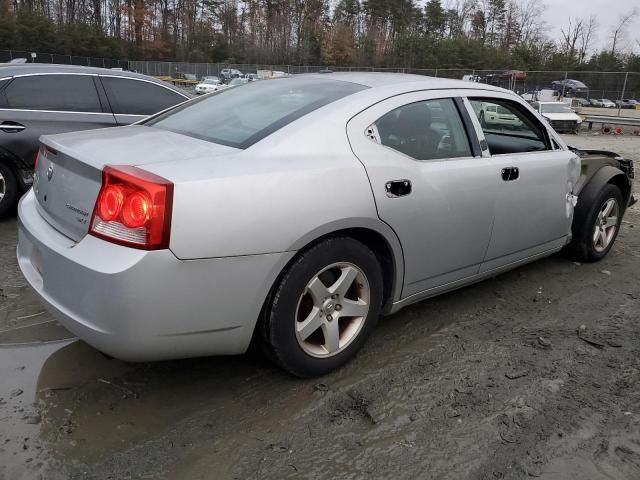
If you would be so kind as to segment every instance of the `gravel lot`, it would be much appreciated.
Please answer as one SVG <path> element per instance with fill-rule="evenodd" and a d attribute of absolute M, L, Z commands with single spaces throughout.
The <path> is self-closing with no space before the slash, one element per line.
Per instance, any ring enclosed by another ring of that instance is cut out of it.
<path fill-rule="evenodd" d="M 618 241 L 608 259 L 598 264 L 576 264 L 557 255 L 462 290 L 415 305 L 384 319 L 361 354 L 347 367 L 320 379 L 304 381 L 291 378 L 270 365 L 260 354 L 145 364 L 127 364 L 107 358 L 85 344 L 75 340 L 45 312 L 22 277 L 15 262 L 16 219 L 0 222 L 0 478 L 12 479 L 228 479 L 438 478 L 443 479 L 640 479 L 640 211 L 637 206 L 628 211 Z M 609 149 L 640 160 L 640 137 L 568 136 L 567 142 L 580 146 Z"/>

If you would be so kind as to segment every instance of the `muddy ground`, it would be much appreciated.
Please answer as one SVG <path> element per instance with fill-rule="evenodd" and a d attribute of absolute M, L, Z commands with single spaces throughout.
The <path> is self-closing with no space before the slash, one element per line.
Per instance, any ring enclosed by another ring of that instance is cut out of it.
<path fill-rule="evenodd" d="M 16 219 L 0 222 L 0 478 L 7 479 L 356 479 L 360 478 L 517 479 L 640 479 L 640 210 L 636 206 L 628 212 L 616 245 L 607 260 L 597 264 L 576 264 L 557 255 L 468 288 L 412 306 L 384 320 L 359 356 L 345 368 L 317 380 L 295 380 L 270 365 L 260 354 L 145 364 L 127 364 L 109 359 L 67 333 L 43 309 L 21 275 L 15 261 Z M 568 136 L 570 143 L 615 150 L 640 160 L 640 137 Z"/>

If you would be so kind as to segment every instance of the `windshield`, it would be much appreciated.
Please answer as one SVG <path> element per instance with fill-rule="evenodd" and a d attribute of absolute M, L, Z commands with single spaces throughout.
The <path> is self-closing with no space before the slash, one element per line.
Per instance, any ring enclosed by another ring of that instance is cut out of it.
<path fill-rule="evenodd" d="M 215 85 L 219 83 L 218 80 L 210 79 L 205 79 L 200 83 L 206 84 Z"/>
<path fill-rule="evenodd" d="M 570 107 L 564 104 L 542 104 L 541 107 L 541 112 L 544 113 L 572 113 Z"/>
<path fill-rule="evenodd" d="M 236 78 L 232 80 L 229 83 L 230 86 L 242 85 L 246 83 L 247 83 L 244 79 Z"/>
<path fill-rule="evenodd" d="M 148 126 L 167 130 L 212 142 L 237 148 L 247 148 L 268 135 L 301 117 L 321 107 L 368 87 L 348 82 L 320 79 L 294 79 L 290 78 L 248 83 L 241 89 L 234 88 L 226 89 L 205 97 L 201 100 L 188 102 L 143 123 Z"/>

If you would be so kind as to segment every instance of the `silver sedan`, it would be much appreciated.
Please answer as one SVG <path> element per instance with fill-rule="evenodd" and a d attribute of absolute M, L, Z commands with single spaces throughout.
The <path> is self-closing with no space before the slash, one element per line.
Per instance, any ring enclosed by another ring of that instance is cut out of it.
<path fill-rule="evenodd" d="M 132 126 L 43 137 L 33 187 L 20 201 L 18 262 L 28 281 L 65 326 L 83 340 L 116 358 L 138 361 L 221 354 L 242 354 L 255 336 L 278 364 L 298 376 L 320 375 L 342 365 L 356 354 L 372 331 L 380 314 L 394 313 L 408 304 L 466 285 L 558 251 L 575 239 L 585 260 L 601 259 L 613 245 L 628 196 L 617 187 L 607 190 L 602 209 L 571 232 L 581 160 L 531 107 L 511 92 L 481 84 L 409 75 L 348 73 L 308 75 L 253 83 L 188 102 Z M 519 118 L 518 128 L 481 123 L 476 113 L 491 105 Z"/>

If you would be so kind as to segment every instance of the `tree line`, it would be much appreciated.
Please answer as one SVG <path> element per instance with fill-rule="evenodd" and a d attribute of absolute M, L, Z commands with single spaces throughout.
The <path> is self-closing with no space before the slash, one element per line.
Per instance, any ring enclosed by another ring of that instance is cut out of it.
<path fill-rule="evenodd" d="M 609 34 L 611 46 L 598 52 L 595 48 L 600 29 L 596 17 L 567 19 L 560 39 L 549 38 L 542 18 L 546 6 L 539 0 L 431 0 L 425 3 L 414 0 L 228 0 L 0 0 L 0 49 L 115 58 L 208 62 L 352 66 L 546 70 L 619 70 L 640 71 L 640 58 L 627 40 L 627 31 L 638 12 L 631 11 L 622 16 Z"/>

